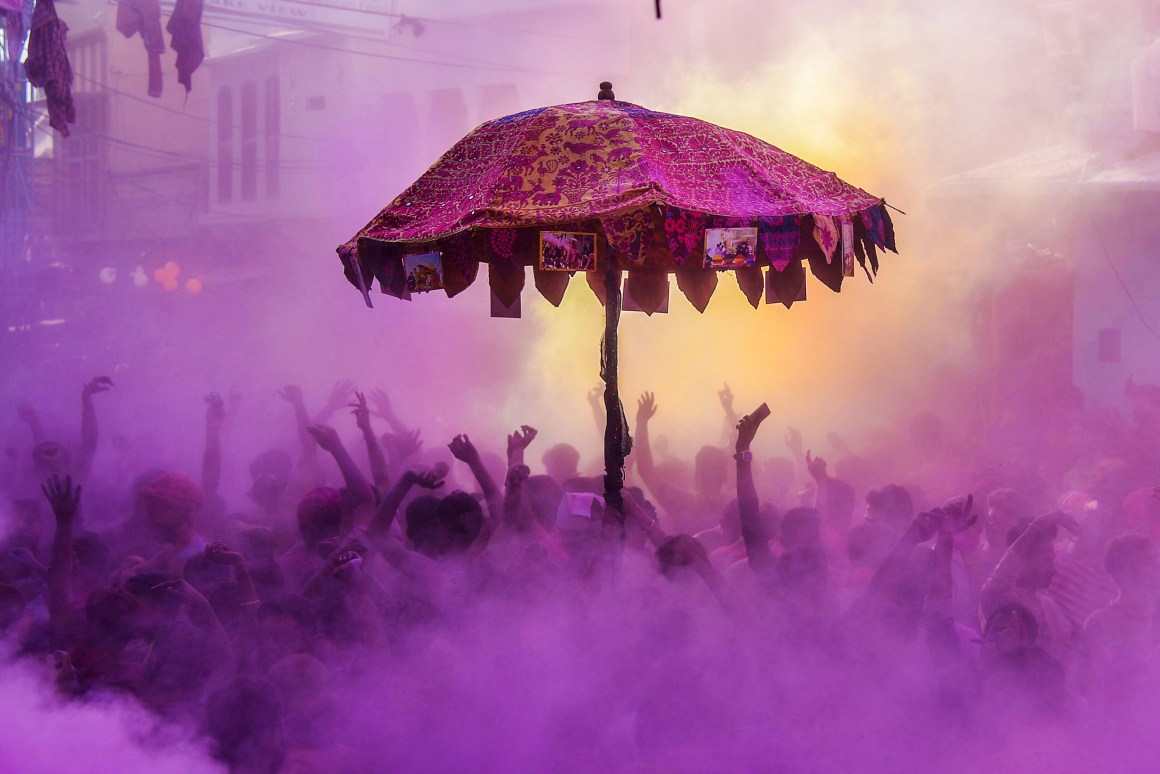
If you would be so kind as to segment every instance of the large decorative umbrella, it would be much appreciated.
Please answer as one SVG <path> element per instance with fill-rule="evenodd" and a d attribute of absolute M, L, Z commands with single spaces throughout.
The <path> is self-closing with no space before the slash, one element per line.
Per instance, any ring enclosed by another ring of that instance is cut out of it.
<path fill-rule="evenodd" d="M 554 305 L 559 305 L 570 278 L 579 270 L 605 307 L 606 328 L 602 344 L 601 375 L 605 383 L 605 490 L 607 503 L 620 509 L 624 459 L 631 443 L 618 391 L 617 328 L 622 306 L 622 285 L 637 309 L 652 314 L 668 302 L 668 274 L 675 273 L 678 287 L 699 311 L 704 311 L 723 271 L 731 271 L 749 302 L 756 308 L 762 297 L 789 307 L 805 293 L 805 263 L 821 282 L 836 292 L 860 264 L 871 282 L 878 269 L 877 248 L 896 251 L 892 224 L 883 201 L 821 169 L 752 136 L 694 119 L 650 110 L 615 99 L 609 83 L 602 83 L 598 100 L 530 110 L 484 123 L 457 143 L 426 172 L 338 250 L 348 278 L 371 304 L 369 290 L 376 279 L 384 293 L 401 298 L 430 289 L 441 289 L 451 298 L 474 283 L 480 262 L 488 264 L 494 314 L 517 308 L 529 265 L 538 291 Z"/>

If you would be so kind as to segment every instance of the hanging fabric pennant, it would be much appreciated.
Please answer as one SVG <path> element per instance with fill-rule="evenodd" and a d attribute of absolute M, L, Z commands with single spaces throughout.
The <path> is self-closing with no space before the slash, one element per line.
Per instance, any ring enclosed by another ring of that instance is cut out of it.
<path fill-rule="evenodd" d="M 759 307 L 762 297 L 762 293 L 765 287 L 765 279 L 761 267 L 754 266 L 752 267 L 744 267 L 737 269 L 733 272 L 741 290 L 750 304 L 755 310 Z"/>
<path fill-rule="evenodd" d="M 572 275 L 566 272 L 541 270 L 538 266 L 533 266 L 533 273 L 534 285 L 544 298 L 548 300 L 554 307 L 559 307 Z"/>
<path fill-rule="evenodd" d="M 798 220 L 792 216 L 782 217 L 762 217 L 758 219 L 759 248 L 775 271 L 784 271 L 791 261 L 800 240 L 800 226 Z"/>
<path fill-rule="evenodd" d="M 805 300 L 805 289 L 806 277 L 803 265 L 795 259 L 784 272 L 770 271 L 766 273 L 766 304 L 782 303 L 788 310 L 797 301 Z"/>
<path fill-rule="evenodd" d="M 618 257 L 633 266 L 639 266 L 643 263 L 648 246 L 652 236 L 653 225 L 653 212 L 651 207 L 643 207 L 627 212 L 600 218 L 609 247 L 616 253 Z"/>
<path fill-rule="evenodd" d="M 629 271 L 624 283 L 623 300 L 623 310 L 641 312 L 649 316 L 655 313 L 667 313 L 669 302 L 669 280 L 667 272 L 647 271 Z"/>
<path fill-rule="evenodd" d="M 519 298 L 525 283 L 525 274 L 524 267 L 508 261 L 494 261 L 489 266 L 489 285 L 493 293 L 504 307 L 511 307 Z"/>
<path fill-rule="evenodd" d="M 491 293 L 490 308 L 490 316 L 493 318 L 508 318 L 517 319 L 522 317 L 522 307 L 521 298 L 518 294 L 510 305 L 505 304 L 496 294 L 493 289 Z"/>
<path fill-rule="evenodd" d="M 718 272 L 704 270 L 700 268 L 678 269 L 676 275 L 678 287 L 699 312 L 704 312 L 716 288 L 718 281 Z"/>
<path fill-rule="evenodd" d="M 682 265 L 691 258 L 699 266 L 704 243 L 704 235 L 707 219 L 705 215 L 672 208 L 668 208 L 665 215 L 664 228 L 664 235 L 668 249 L 678 267 Z"/>
<path fill-rule="evenodd" d="M 471 233 L 465 231 L 442 239 L 439 244 L 439 251 L 442 257 L 444 277 L 444 289 L 448 297 L 453 297 L 465 290 L 475 281 L 479 265 L 476 259 Z"/>
<path fill-rule="evenodd" d="M 865 255 L 870 267 L 870 272 L 873 276 L 877 275 L 879 267 L 877 252 L 873 241 L 867 229 L 861 221 L 855 221 L 854 226 L 854 237 L 856 249 L 861 253 Z"/>
<path fill-rule="evenodd" d="M 824 215 L 813 214 L 815 240 L 822 250 L 827 262 L 831 262 L 839 245 L 840 237 L 839 228 L 832 217 Z"/>
<path fill-rule="evenodd" d="M 602 272 L 585 272 L 584 275 L 589 287 L 596 296 L 601 306 L 605 305 L 607 296 L 606 287 L 606 274 Z M 621 272 L 617 271 L 618 276 L 617 280 L 619 283 Z"/>
<path fill-rule="evenodd" d="M 885 249 L 886 243 L 886 230 L 883 215 L 883 205 L 877 205 L 863 210 L 859 213 L 861 221 L 870 239 L 879 247 Z"/>
<path fill-rule="evenodd" d="M 827 261 L 819 246 L 812 240 L 806 240 L 803 244 L 803 249 L 798 251 L 797 256 L 807 262 L 811 273 L 823 284 L 834 292 L 840 292 L 844 276 L 844 261 Z M 852 266 L 853 252 L 850 253 Z"/>
<path fill-rule="evenodd" d="M 884 248 L 897 254 L 894 227 L 885 203 L 879 208 L 882 216 L 885 234 L 884 241 Z"/>

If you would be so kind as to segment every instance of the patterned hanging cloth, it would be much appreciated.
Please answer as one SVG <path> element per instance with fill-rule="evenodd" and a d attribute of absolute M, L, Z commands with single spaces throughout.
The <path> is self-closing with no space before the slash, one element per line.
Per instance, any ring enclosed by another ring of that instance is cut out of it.
<path fill-rule="evenodd" d="M 57 16 L 53 0 L 37 0 L 32 19 L 25 69 L 29 82 L 45 92 L 50 123 L 64 138 L 69 136 L 68 124 L 77 122 L 71 92 L 73 76 L 67 53 L 66 41 L 68 28 Z"/>

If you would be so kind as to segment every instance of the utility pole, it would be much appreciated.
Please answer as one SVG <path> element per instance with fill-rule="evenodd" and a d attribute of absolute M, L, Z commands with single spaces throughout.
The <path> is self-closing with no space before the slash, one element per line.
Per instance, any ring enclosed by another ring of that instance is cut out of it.
<path fill-rule="evenodd" d="M 23 41 L 9 41 L 6 34 L 0 34 L 0 158 L 0 341 L 7 342 L 0 346 L 0 355 L 9 356 L 17 339 L 15 335 L 29 320 L 18 308 L 27 302 L 28 253 L 30 238 L 30 216 L 32 211 L 31 166 L 34 150 L 31 108 L 28 102 L 29 88 L 22 60 Z"/>

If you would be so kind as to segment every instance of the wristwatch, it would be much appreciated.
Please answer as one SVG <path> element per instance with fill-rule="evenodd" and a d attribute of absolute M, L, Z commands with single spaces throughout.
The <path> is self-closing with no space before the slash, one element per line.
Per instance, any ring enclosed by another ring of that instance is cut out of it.
<path fill-rule="evenodd" d="M 752 462 L 753 458 L 752 451 L 746 450 L 742 452 L 738 452 L 733 455 L 735 460 L 743 462 Z"/>

